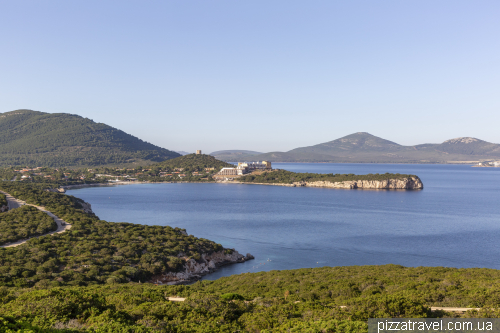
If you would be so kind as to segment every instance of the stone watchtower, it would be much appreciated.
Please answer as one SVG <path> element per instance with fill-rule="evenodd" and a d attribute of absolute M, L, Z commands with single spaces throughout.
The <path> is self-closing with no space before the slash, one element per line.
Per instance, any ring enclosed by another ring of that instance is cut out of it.
<path fill-rule="evenodd" d="M 202 153 L 202 151 L 200 150 L 196 150 L 196 155 L 201 155 Z"/>

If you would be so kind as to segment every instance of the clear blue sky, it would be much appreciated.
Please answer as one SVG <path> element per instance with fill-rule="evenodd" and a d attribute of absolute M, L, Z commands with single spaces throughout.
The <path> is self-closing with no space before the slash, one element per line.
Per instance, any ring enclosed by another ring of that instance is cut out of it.
<path fill-rule="evenodd" d="M 66 1 L 46 1 L 0 0 L 0 112 L 23 108 L 53 113 L 58 112 L 78 114 L 113 126 L 165 148 L 176 150 L 202 149 L 206 152 L 223 149 L 245 149 L 261 151 L 282 151 L 332 140 L 355 132 L 364 131 L 403 144 L 438 142 L 461 136 L 472 136 L 500 144 L 500 1 L 355 1 L 255 1 L 152 1 Z"/>

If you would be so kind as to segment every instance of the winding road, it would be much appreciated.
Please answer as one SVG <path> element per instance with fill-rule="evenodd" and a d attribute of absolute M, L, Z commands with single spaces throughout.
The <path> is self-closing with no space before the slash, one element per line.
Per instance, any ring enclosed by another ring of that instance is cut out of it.
<path fill-rule="evenodd" d="M 65 232 L 67 230 L 71 229 L 71 224 L 69 224 L 55 215 L 51 212 L 46 210 L 45 207 L 29 204 L 24 201 L 15 198 L 6 192 L 0 191 L 0 193 L 5 194 L 8 203 L 9 211 L 13 209 L 18 208 L 24 205 L 32 206 L 38 209 L 53 218 L 57 225 L 57 230 L 42 235 L 36 236 L 26 239 L 21 240 L 4 245 L 0 246 L 1 248 L 14 247 L 21 245 L 25 243 L 30 239 L 53 234 Z"/>

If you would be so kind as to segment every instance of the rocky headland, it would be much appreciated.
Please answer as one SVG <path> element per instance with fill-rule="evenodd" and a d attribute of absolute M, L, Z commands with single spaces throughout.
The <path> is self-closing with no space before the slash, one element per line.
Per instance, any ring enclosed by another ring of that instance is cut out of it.
<path fill-rule="evenodd" d="M 417 177 L 407 177 L 409 178 L 378 180 L 361 180 L 337 182 L 323 181 L 314 181 L 308 182 L 304 181 L 298 182 L 294 182 L 290 184 L 282 183 L 241 183 L 244 184 L 269 185 L 293 187 L 320 187 L 325 188 L 348 189 L 391 189 L 414 190 L 423 189 L 423 182 Z"/>
<path fill-rule="evenodd" d="M 171 272 L 159 275 L 153 277 L 149 282 L 156 284 L 165 284 L 169 285 L 184 284 L 190 283 L 200 279 L 201 277 L 214 271 L 218 268 L 227 265 L 237 263 L 242 263 L 248 260 L 255 259 L 252 255 L 248 253 L 244 256 L 233 249 L 226 249 L 209 254 L 202 254 L 200 260 L 184 258 L 185 262 L 182 271 L 178 272 Z"/>
<path fill-rule="evenodd" d="M 412 177 L 410 178 L 398 179 L 376 180 L 361 180 L 353 181 L 333 182 L 323 181 L 307 182 L 303 182 L 293 183 L 297 186 L 318 187 L 338 188 L 343 189 L 403 189 L 408 190 L 423 189 L 423 184 L 418 177 Z"/>

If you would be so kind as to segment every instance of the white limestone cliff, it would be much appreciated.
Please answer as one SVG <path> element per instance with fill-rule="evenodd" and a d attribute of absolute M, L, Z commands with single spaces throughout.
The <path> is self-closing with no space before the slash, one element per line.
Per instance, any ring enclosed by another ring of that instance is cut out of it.
<path fill-rule="evenodd" d="M 244 256 L 234 250 L 230 253 L 226 253 L 227 249 L 209 254 L 202 254 L 201 259 L 197 261 L 193 259 L 187 259 L 181 272 L 171 272 L 153 277 L 150 282 L 157 284 L 179 284 L 191 282 L 198 279 L 222 266 L 235 263 L 241 263 L 255 258 L 250 254 Z"/>
<path fill-rule="evenodd" d="M 346 189 L 407 189 L 405 190 L 423 189 L 423 184 L 418 177 L 407 177 L 409 178 L 397 179 L 375 180 L 359 180 L 355 181 L 333 182 L 326 181 L 304 182 L 298 182 L 292 184 L 296 186 L 319 187 Z"/>
<path fill-rule="evenodd" d="M 241 183 L 241 184 L 264 185 L 269 185 L 291 187 L 317 187 L 343 189 L 397 189 L 412 190 L 423 189 L 423 182 L 417 177 L 409 177 L 407 178 L 379 180 L 361 180 L 337 182 L 321 181 L 307 182 L 303 181 L 290 184 L 278 183 Z"/>

